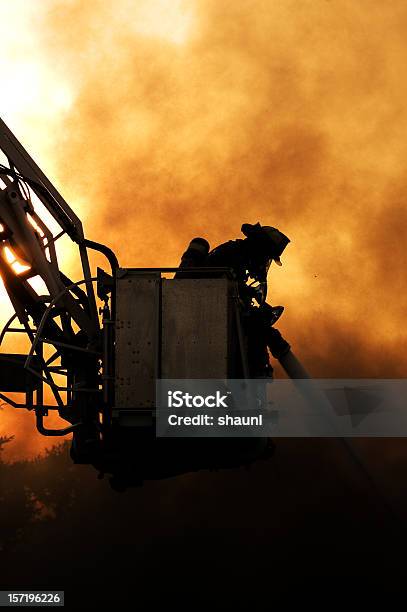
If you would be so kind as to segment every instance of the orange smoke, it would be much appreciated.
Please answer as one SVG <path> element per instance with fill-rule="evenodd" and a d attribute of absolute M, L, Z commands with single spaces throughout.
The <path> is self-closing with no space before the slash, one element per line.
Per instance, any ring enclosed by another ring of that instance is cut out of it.
<path fill-rule="evenodd" d="M 293 240 L 284 254 L 282 268 L 273 267 L 270 274 L 270 301 L 287 306 L 280 327 L 314 376 L 401 377 L 407 373 L 405 314 L 407 303 L 404 238 L 407 227 L 405 167 L 407 114 L 404 69 L 407 46 L 407 7 L 404 1 L 357 3 L 350 0 L 316 0 L 269 2 L 263 0 L 224 2 L 213 0 L 118 0 L 114 3 L 73 0 L 47 0 L 35 8 L 36 61 L 55 78 L 55 91 L 69 91 L 73 104 L 53 116 L 52 123 L 58 131 L 35 136 L 49 166 L 41 164 L 83 219 L 88 237 L 111 245 L 123 266 L 176 266 L 186 244 L 195 234 L 206 237 L 212 246 L 239 235 L 242 222 L 259 222 L 277 226 Z M 35 158 L 37 141 L 23 141 Z"/>

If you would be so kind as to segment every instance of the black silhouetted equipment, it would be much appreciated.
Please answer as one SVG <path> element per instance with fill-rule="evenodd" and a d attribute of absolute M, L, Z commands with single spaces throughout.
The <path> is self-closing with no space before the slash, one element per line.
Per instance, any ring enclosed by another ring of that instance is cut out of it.
<path fill-rule="evenodd" d="M 0 274 L 15 312 L 0 334 L 0 344 L 8 333 L 24 334 L 31 344 L 27 355 L 1 353 L 0 358 L 0 398 L 17 408 L 23 407 L 35 411 L 37 431 L 47 436 L 63 436 L 72 432 L 72 459 L 78 463 L 91 463 L 101 471 L 113 474 L 113 484 L 118 488 L 149 477 L 154 478 L 205 467 L 219 467 L 250 462 L 266 451 L 267 442 L 264 438 L 212 439 L 161 439 L 155 437 L 155 380 L 162 378 L 242 378 L 268 374 L 268 345 L 292 377 L 303 378 L 307 375 L 272 325 L 283 309 L 265 304 L 267 271 L 272 260 L 278 262 L 289 239 L 272 227 L 245 224 L 242 229 L 247 239 L 224 244 L 210 252 L 205 239 L 195 239 L 183 257 L 181 268 L 121 269 L 114 253 L 108 247 L 85 238 L 81 222 L 5 124 L 0 119 L 0 147 L 4 160 L 0 167 Z M 74 282 L 61 271 L 57 254 L 59 242 L 64 235 L 77 244 L 83 277 Z M 93 250 L 105 255 L 109 271 L 100 269 L 92 276 L 88 253 Z M 60 429 L 47 427 L 46 416 L 55 409 L 67 424 Z M 25 402 L 19 403 L 5 393 L 25 393 Z M 45 288 L 42 294 L 35 289 L 38 277 Z M 51 230 L 43 218 L 50 218 L 55 229 Z M 97 297 L 103 305 L 98 310 Z M 249 276 L 254 284 L 248 286 Z"/>

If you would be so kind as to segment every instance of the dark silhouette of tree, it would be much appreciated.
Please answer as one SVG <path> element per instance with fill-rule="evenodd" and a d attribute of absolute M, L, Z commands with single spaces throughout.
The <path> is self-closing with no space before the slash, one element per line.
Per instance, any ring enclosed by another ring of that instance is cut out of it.
<path fill-rule="evenodd" d="M 216 472 L 202 471 L 142 485 L 121 495 L 111 490 L 107 480 L 98 480 L 96 471 L 90 466 L 71 464 L 67 442 L 54 447 L 44 455 L 33 460 L 10 463 L 0 462 L 0 523 L 2 583 L 11 587 L 64 588 L 67 592 L 80 589 L 101 601 L 108 597 L 108 586 L 112 591 L 112 598 L 128 595 L 137 582 L 138 592 L 149 585 L 162 584 L 163 590 L 175 588 L 181 578 L 184 585 L 209 576 L 222 576 L 223 583 L 267 585 L 272 575 L 275 590 L 307 576 L 370 575 L 404 571 L 404 563 L 398 562 L 405 550 L 405 530 L 335 440 L 280 440 L 275 458 L 254 464 L 250 470 L 238 468 Z M 384 441 L 372 441 L 371 454 L 387 456 Z M 407 452 L 400 441 L 398 458 L 407 466 Z M 7 438 L 1 441 L 0 448 L 13 441 Z"/>

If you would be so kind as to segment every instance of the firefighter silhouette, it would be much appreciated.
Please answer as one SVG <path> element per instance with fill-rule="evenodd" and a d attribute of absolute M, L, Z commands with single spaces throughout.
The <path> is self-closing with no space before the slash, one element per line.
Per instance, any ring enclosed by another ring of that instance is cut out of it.
<path fill-rule="evenodd" d="M 223 243 L 211 250 L 208 242 L 203 238 L 194 238 L 182 256 L 177 277 L 193 277 L 193 267 L 229 268 L 238 284 L 243 324 L 245 328 L 248 344 L 248 352 L 249 372 L 251 377 L 272 377 L 273 369 L 270 363 L 268 349 L 275 358 L 279 359 L 288 353 L 290 346 L 277 329 L 272 327 L 285 309 L 281 306 L 272 306 L 266 303 L 267 291 L 267 276 L 270 266 L 273 261 L 278 265 L 282 265 L 280 258 L 290 239 L 276 228 L 269 226 L 262 226 L 259 222 L 254 225 L 246 223 L 240 228 L 246 238 L 233 240 Z"/>

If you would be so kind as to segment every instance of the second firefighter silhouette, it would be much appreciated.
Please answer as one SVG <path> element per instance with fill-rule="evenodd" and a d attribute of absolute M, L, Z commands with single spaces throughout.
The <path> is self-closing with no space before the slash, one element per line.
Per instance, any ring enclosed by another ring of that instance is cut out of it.
<path fill-rule="evenodd" d="M 267 291 L 267 276 L 270 266 L 273 261 L 278 265 L 282 265 L 280 257 L 290 240 L 276 228 L 257 223 L 253 225 L 245 223 L 240 230 L 247 238 L 227 241 L 210 251 L 209 243 L 203 238 L 194 238 L 182 256 L 180 266 L 183 270 L 176 276 L 193 276 L 193 270 L 184 270 L 199 267 L 216 267 L 229 268 L 237 281 L 242 312 L 248 340 L 248 351 L 249 373 L 251 377 L 271 377 L 273 372 L 269 359 L 268 348 L 275 359 L 279 359 L 289 352 L 290 345 L 273 326 L 284 310 L 282 306 L 274 307 L 266 303 Z"/>

